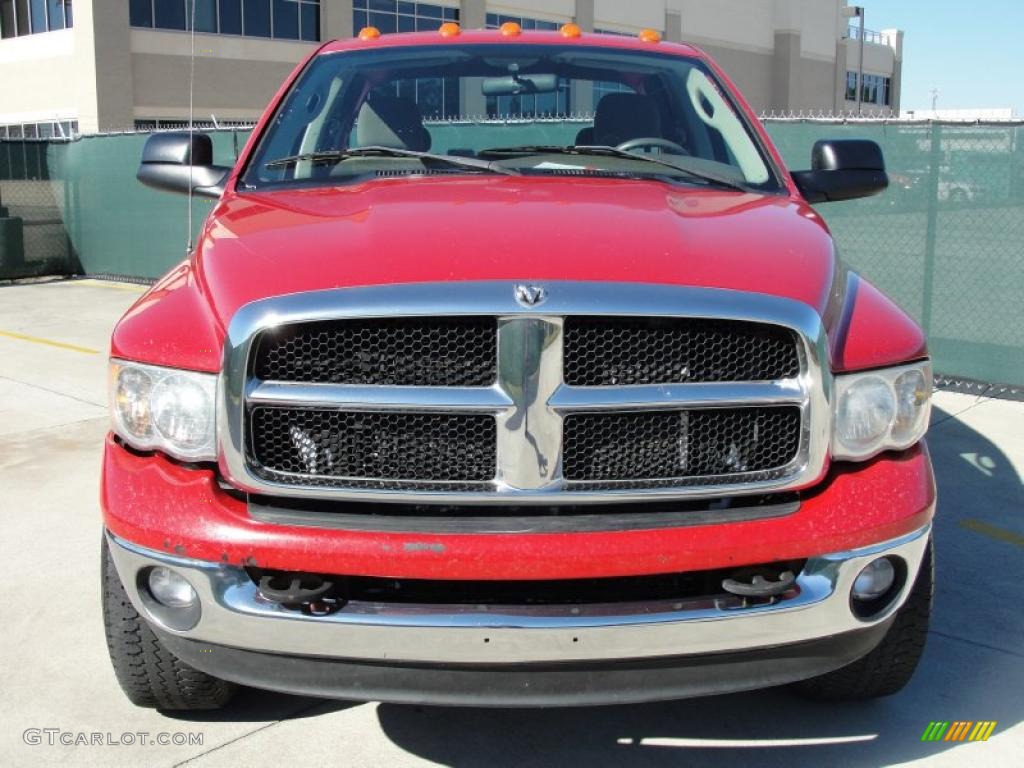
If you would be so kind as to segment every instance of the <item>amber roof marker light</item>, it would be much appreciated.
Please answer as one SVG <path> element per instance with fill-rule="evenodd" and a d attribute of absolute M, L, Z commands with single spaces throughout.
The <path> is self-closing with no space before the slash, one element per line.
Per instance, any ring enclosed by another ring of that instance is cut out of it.
<path fill-rule="evenodd" d="M 438 29 L 439 34 L 443 37 L 451 37 L 459 35 L 461 31 L 459 24 L 452 22 L 445 22 Z"/>
<path fill-rule="evenodd" d="M 638 36 L 641 41 L 649 43 L 658 43 L 662 40 L 661 35 L 656 29 L 646 28 L 641 30 Z"/>
<path fill-rule="evenodd" d="M 521 26 L 515 22 L 504 22 L 499 28 L 500 32 L 503 36 L 510 37 L 519 36 L 522 31 Z"/>
<path fill-rule="evenodd" d="M 381 36 L 381 31 L 377 28 L 372 26 L 368 26 L 361 29 L 358 35 L 358 38 L 363 41 L 375 40 Z"/>
<path fill-rule="evenodd" d="M 579 25 L 574 23 L 565 23 L 560 28 L 561 36 L 568 38 L 576 38 L 581 37 L 582 31 Z"/>

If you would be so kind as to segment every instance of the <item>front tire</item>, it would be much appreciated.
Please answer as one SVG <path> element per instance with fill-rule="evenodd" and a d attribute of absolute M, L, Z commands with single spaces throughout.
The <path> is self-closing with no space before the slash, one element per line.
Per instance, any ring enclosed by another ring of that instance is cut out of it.
<path fill-rule="evenodd" d="M 848 701 L 875 698 L 891 695 L 901 690 L 910 680 L 917 666 L 924 649 L 932 607 L 934 587 L 934 542 L 929 539 L 925 557 L 906 603 L 898 611 L 894 621 L 878 646 L 862 658 L 844 667 L 826 674 L 796 683 L 792 686 L 801 696 L 817 701 Z"/>
<path fill-rule="evenodd" d="M 118 682 L 128 699 L 137 706 L 169 710 L 208 710 L 221 708 L 231 699 L 237 688 L 235 684 L 215 678 L 184 663 L 166 649 L 146 622 L 132 606 L 111 558 L 107 543 L 103 540 L 101 557 L 102 605 L 108 651 Z"/>

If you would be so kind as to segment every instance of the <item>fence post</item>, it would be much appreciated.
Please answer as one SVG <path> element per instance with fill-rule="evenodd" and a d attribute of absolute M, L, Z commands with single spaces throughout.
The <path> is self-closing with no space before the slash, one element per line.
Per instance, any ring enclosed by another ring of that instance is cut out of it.
<path fill-rule="evenodd" d="M 927 215 L 923 272 L 922 317 L 922 326 L 926 335 L 930 333 L 932 321 L 932 308 L 934 284 L 935 258 L 940 167 L 942 159 L 941 142 L 941 126 L 934 120 L 931 124 L 930 138 L 929 169 L 927 196 Z"/>
<path fill-rule="evenodd" d="M 67 254 L 66 272 L 70 276 L 82 273 L 75 246 L 75 242 L 71 235 L 71 221 L 77 221 L 77 216 L 73 217 L 70 173 L 68 173 L 70 148 L 70 142 L 63 141 L 50 145 L 55 155 L 60 154 L 60 162 L 55 165 L 60 169 L 63 206 L 62 216 Z"/>

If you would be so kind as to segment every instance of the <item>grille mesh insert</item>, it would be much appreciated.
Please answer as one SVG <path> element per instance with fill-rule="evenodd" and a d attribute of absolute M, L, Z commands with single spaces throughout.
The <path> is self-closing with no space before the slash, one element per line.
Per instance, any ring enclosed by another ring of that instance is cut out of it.
<path fill-rule="evenodd" d="M 719 475 L 743 475 L 782 468 L 796 456 L 800 443 L 801 421 L 799 408 L 787 406 L 603 414 L 575 414 L 567 416 L 564 423 L 564 475 L 569 481 L 625 481 L 696 478 Z"/>
<path fill-rule="evenodd" d="M 265 380 L 317 382 L 340 384 L 411 386 L 488 386 L 496 380 L 496 318 L 400 318 L 329 321 L 294 325 L 263 333 L 257 343 L 254 365 L 255 376 Z"/>
<path fill-rule="evenodd" d="M 471 414 L 467 415 L 363 412 L 295 408 L 257 407 L 251 413 L 251 459 L 259 473 L 270 479 L 281 479 L 276 475 L 286 475 L 289 483 L 299 485 L 319 485 L 324 477 L 338 481 L 344 478 L 390 481 L 461 482 L 493 481 L 496 471 L 496 423 L 492 416 Z"/>
<path fill-rule="evenodd" d="M 565 321 L 565 382 L 574 386 L 625 385 L 698 382 L 764 381 L 797 376 L 800 369 L 796 336 L 790 330 L 771 325 L 739 321 L 683 318 L 571 317 Z"/>

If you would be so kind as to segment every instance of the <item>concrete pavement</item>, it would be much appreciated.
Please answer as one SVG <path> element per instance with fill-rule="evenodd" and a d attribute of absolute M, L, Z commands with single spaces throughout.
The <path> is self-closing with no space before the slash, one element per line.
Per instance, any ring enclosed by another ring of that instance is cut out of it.
<path fill-rule="evenodd" d="M 1019 764 L 1024 747 L 1024 613 L 1018 591 L 1024 581 L 1024 404 L 938 392 L 930 439 L 941 491 L 935 530 L 939 576 L 933 629 L 919 673 L 904 692 L 880 702 L 834 706 L 811 705 L 779 690 L 652 705 L 536 711 L 430 708 L 324 701 L 247 690 L 227 712 L 183 716 L 134 708 L 124 699 L 109 668 L 100 617 L 98 568 L 101 526 L 97 500 L 100 445 L 106 429 L 106 343 L 113 322 L 143 290 L 134 286 L 86 280 L 0 287 L 0 548 L 8 573 L 0 650 L 0 765 L 346 765 L 654 765 L 865 766 L 898 764 L 1011 766 Z M 921 743 L 920 735 L 931 720 L 997 720 L 994 735 L 985 743 Z"/>

